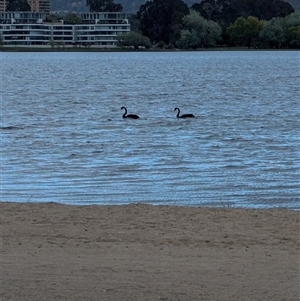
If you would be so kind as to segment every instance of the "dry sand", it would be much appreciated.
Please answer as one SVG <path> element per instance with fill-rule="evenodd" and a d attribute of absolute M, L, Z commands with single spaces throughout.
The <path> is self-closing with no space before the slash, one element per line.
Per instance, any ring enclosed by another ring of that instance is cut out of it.
<path fill-rule="evenodd" d="M 69 206 L 52 203 L 42 204 L 22 204 L 1 202 L 0 206 L 1 220 L 1 283 L 0 300 L 32 301 L 51 300 L 127 300 L 131 301 L 156 300 L 180 301 L 193 300 L 235 300 L 244 301 L 251 300 L 294 301 L 299 300 L 299 212 L 284 210 L 261 210 L 196 208 L 142 205 L 112 206 Z"/>

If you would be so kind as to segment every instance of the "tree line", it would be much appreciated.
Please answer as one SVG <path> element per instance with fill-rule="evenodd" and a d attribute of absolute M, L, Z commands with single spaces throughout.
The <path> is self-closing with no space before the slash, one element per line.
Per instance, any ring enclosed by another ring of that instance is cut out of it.
<path fill-rule="evenodd" d="M 60 11 L 79 12 L 85 12 L 89 9 L 86 5 L 86 0 L 75 0 L 77 1 L 71 0 L 51 0 L 50 3 L 51 10 L 56 12 Z M 122 4 L 124 10 L 123 11 L 127 13 L 135 13 L 139 10 L 140 6 L 146 2 L 146 0 L 114 0 L 118 3 Z M 284 0 L 289 3 L 293 6 L 295 10 L 300 10 L 300 1 L 298 0 Z M 190 7 L 196 2 L 200 3 L 202 1 L 198 0 L 182 0 Z"/>
<path fill-rule="evenodd" d="M 189 14 L 185 15 L 182 19 L 183 26 L 176 37 L 173 32 L 166 40 L 160 39 L 151 41 L 150 37 L 145 36 L 141 33 L 132 32 L 124 36 L 118 37 L 120 47 L 131 46 L 137 49 L 141 47 L 150 48 L 154 43 L 157 47 L 164 48 L 195 49 L 202 48 L 225 47 L 223 46 L 232 47 L 237 46 L 260 49 L 274 48 L 279 49 L 295 48 L 300 49 L 300 11 L 292 13 L 283 18 L 275 17 L 267 21 L 260 20 L 256 17 L 250 16 L 248 18 L 238 17 L 233 23 L 226 27 L 223 27 L 215 21 L 205 19 L 196 10 L 191 10 Z"/>
<path fill-rule="evenodd" d="M 138 12 L 130 17 L 132 32 L 124 36 L 118 38 L 120 47 L 132 46 L 136 48 L 143 47 L 149 48 L 153 45 L 163 48 L 170 48 L 177 47 L 183 49 L 193 49 L 220 46 L 242 46 L 260 48 L 300 48 L 300 12 L 296 12 L 290 4 L 281 0 L 204 0 L 189 7 L 183 0 L 151 0 L 140 6 Z M 114 4 L 113 0 L 85 0 L 91 11 L 122 11 L 122 4 Z"/>

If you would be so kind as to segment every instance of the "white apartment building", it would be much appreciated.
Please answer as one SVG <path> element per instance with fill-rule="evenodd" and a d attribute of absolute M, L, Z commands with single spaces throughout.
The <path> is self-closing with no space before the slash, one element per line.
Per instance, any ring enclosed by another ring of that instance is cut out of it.
<path fill-rule="evenodd" d="M 83 45 L 88 46 L 95 47 L 112 48 L 116 47 L 117 36 L 121 35 L 130 31 L 130 25 L 125 13 L 121 12 L 81 13 L 82 24 L 64 24 L 64 22 L 56 23 L 49 23 L 45 22 L 46 17 L 46 13 L 26 12 L 0 12 L 0 32 L 2 39 L 2 44 L 5 46 L 19 45 L 20 46 L 30 46 L 37 45 L 50 47 L 50 43 L 55 43 L 56 45 L 71 46 Z"/>

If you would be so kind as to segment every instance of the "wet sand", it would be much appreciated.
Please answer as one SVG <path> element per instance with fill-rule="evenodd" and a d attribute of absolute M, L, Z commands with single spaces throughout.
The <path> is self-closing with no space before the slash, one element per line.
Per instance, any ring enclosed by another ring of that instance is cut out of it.
<path fill-rule="evenodd" d="M 109 206 L 69 206 L 52 203 L 40 204 L 29 203 L 25 204 L 1 202 L 0 206 L 1 220 L 1 280 L 0 300 L 39 300 L 129 300 L 166 300 L 171 301 L 208 300 L 251 300 L 294 301 L 300 299 L 299 284 L 299 212 L 275 209 L 271 210 L 197 208 L 143 205 Z"/>

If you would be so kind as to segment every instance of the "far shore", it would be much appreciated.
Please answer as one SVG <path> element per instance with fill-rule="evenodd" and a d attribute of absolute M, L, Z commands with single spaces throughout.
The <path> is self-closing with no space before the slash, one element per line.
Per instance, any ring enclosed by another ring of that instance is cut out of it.
<path fill-rule="evenodd" d="M 133 49 L 128 48 L 124 49 L 120 48 L 113 48 L 91 47 L 82 46 L 80 47 L 66 46 L 52 49 L 48 46 L 42 47 L 26 46 L 28 47 L 20 46 L 8 46 L 0 47 L 0 52 L 189 52 L 222 51 L 300 51 L 300 49 L 286 49 L 264 48 L 259 49 L 254 48 L 242 47 L 216 47 L 212 48 L 186 49 L 176 49 L 178 48 L 170 49 L 162 49 L 158 48 L 144 49 Z"/>

